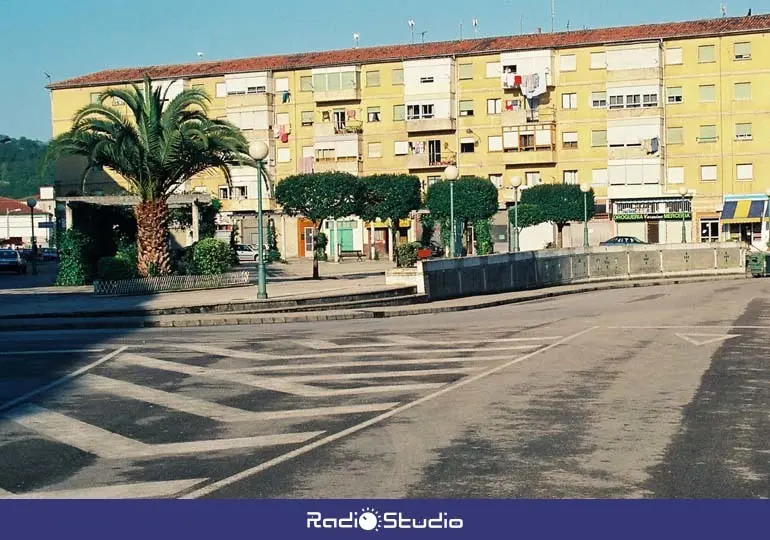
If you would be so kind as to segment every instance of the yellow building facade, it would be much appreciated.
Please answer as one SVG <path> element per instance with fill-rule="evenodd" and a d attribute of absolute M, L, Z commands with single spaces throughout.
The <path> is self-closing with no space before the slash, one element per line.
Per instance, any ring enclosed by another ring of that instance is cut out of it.
<path fill-rule="evenodd" d="M 683 223 L 687 241 L 742 239 L 761 246 L 769 240 L 766 222 L 770 166 L 769 132 L 770 93 L 764 92 L 770 82 L 770 16 L 758 16 L 576 32 L 365 49 L 309 54 L 305 60 L 289 56 L 103 72 L 51 85 L 53 134 L 68 130 L 73 114 L 105 89 L 141 79 L 145 71 L 172 96 L 183 88 L 201 87 L 212 97 L 210 115 L 232 121 L 249 139 L 269 142 L 269 179 L 263 191 L 263 207 L 281 215 L 272 198 L 272 186 L 287 176 L 304 172 L 338 170 L 355 174 L 406 173 L 418 175 L 425 189 L 441 178 L 446 165 L 457 164 L 461 174 L 489 178 L 498 188 L 501 213 L 496 219 L 498 250 L 505 244 L 504 209 L 514 201 L 513 179 L 519 179 L 523 189 L 542 183 L 590 184 L 595 192 L 601 233 L 592 235 L 592 244 L 613 235 L 630 235 L 652 243 L 682 242 Z M 231 188 L 219 176 L 205 175 L 190 180 L 183 190 L 209 193 L 223 201 L 222 227 L 256 211 L 256 178 L 253 169 L 234 170 Z M 364 249 L 372 239 L 368 224 L 354 216 L 325 226 L 344 249 Z M 308 224 L 283 218 L 279 231 L 286 256 L 307 255 Z M 80 180 L 78 169 L 65 162 L 57 173 L 57 196 L 78 192 Z M 90 180 L 87 189 L 99 194 L 120 190 L 123 182 L 108 175 Z M 375 241 L 382 242 L 387 235 L 375 231 Z"/>

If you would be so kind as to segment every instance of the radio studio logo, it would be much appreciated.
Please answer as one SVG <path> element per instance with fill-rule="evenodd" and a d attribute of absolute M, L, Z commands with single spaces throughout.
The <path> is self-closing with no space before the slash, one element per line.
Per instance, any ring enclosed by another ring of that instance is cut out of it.
<path fill-rule="evenodd" d="M 388 529 L 462 529 L 464 524 L 461 518 L 454 517 L 450 518 L 447 512 L 443 512 L 430 516 L 415 517 L 399 512 L 388 512 L 382 513 L 373 508 L 365 507 L 359 512 L 351 512 L 347 515 L 334 517 L 324 515 L 320 512 L 307 512 L 307 529 L 357 529 L 377 532 Z"/>

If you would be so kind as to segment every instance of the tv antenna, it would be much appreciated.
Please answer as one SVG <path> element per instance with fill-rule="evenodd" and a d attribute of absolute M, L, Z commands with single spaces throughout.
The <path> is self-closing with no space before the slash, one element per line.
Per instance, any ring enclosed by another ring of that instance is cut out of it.
<path fill-rule="evenodd" d="M 44 76 L 48 79 L 48 84 L 50 85 L 52 82 L 52 78 L 50 74 L 46 72 L 43 72 Z"/>
<path fill-rule="evenodd" d="M 358 48 L 360 39 L 360 34 L 358 33 L 353 33 L 353 38 L 355 42 L 355 47 Z"/>
<path fill-rule="evenodd" d="M 551 0 L 551 33 L 555 32 L 554 31 L 555 17 L 555 0 Z"/>
<path fill-rule="evenodd" d="M 202 61 L 204 56 L 204 53 L 199 51 L 198 53 L 197 51 L 197 56 L 199 61 Z"/>
<path fill-rule="evenodd" d="M 478 26 L 479 22 L 477 18 L 475 16 L 472 20 L 472 22 L 474 30 L 474 37 L 477 37 L 478 33 Z"/>
<path fill-rule="evenodd" d="M 568 20 L 566 24 L 566 31 L 569 32 L 570 28 L 570 21 Z"/>
<path fill-rule="evenodd" d="M 411 34 L 411 43 L 414 44 L 414 32 L 415 22 L 413 19 L 409 19 L 408 24 L 410 28 Z"/>
<path fill-rule="evenodd" d="M 463 25 L 461 21 L 459 24 L 459 36 L 461 41 L 463 39 L 463 35 L 462 33 Z"/>
<path fill-rule="evenodd" d="M 420 32 L 420 33 L 423 45 L 425 42 L 425 34 L 429 33 L 427 32 L 429 31 L 424 31 Z"/>

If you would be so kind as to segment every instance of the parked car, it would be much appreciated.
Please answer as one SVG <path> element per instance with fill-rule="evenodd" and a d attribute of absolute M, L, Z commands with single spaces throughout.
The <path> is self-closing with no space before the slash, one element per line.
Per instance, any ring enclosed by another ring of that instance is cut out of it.
<path fill-rule="evenodd" d="M 240 262 L 256 262 L 258 259 L 258 248 L 256 245 L 252 245 L 238 244 L 236 247 L 236 252 Z M 267 248 L 264 248 L 263 257 L 266 261 L 267 257 Z"/>
<path fill-rule="evenodd" d="M 13 271 L 19 274 L 27 274 L 27 262 L 18 251 L 6 249 L 2 249 L 0 252 L 0 270 L 9 271 Z"/>
<path fill-rule="evenodd" d="M 40 250 L 41 254 L 41 259 L 45 261 L 53 261 L 59 259 L 59 254 L 57 249 L 53 248 L 43 248 Z"/>
<path fill-rule="evenodd" d="M 606 246 L 621 245 L 645 244 L 647 243 L 635 237 L 627 236 L 617 236 L 600 243 L 600 245 Z"/>

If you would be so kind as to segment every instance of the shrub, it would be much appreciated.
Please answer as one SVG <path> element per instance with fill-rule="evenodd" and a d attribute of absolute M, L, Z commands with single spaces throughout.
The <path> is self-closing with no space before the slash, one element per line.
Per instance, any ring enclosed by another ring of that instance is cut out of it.
<path fill-rule="evenodd" d="M 413 242 L 399 245 L 396 250 L 396 262 L 398 267 L 414 267 L 417 260 L 417 253 L 421 246 L 420 242 Z"/>
<path fill-rule="evenodd" d="M 420 244 L 425 247 L 430 247 L 433 237 L 435 229 L 435 219 L 432 215 L 428 214 L 422 214 L 420 219 L 422 226 L 422 231 L 421 235 Z"/>
<path fill-rule="evenodd" d="M 277 240 L 277 235 L 274 220 L 270 219 L 268 222 L 267 235 L 267 244 L 268 248 L 267 255 L 267 263 L 277 262 L 281 260 L 281 254 L 278 249 Z"/>
<path fill-rule="evenodd" d="M 100 258 L 97 264 L 97 274 L 99 279 L 109 281 L 126 280 L 138 277 L 137 266 L 127 259 L 116 256 L 114 257 L 104 257 Z"/>
<path fill-rule="evenodd" d="M 64 231 L 59 237 L 60 255 L 58 271 L 56 282 L 56 286 L 72 286 L 85 285 L 88 277 L 88 263 L 86 259 L 86 255 L 89 249 L 89 242 L 87 237 L 78 231 L 72 229 Z"/>
<path fill-rule="evenodd" d="M 489 219 L 479 220 L 474 223 L 474 234 L 476 251 L 478 255 L 488 255 L 492 253 L 494 247 Z"/>
<path fill-rule="evenodd" d="M 192 258 L 196 273 L 200 275 L 212 275 L 221 274 L 229 271 L 232 267 L 232 250 L 228 244 L 219 240 L 211 238 L 207 238 L 200 241 L 195 245 Z"/>

